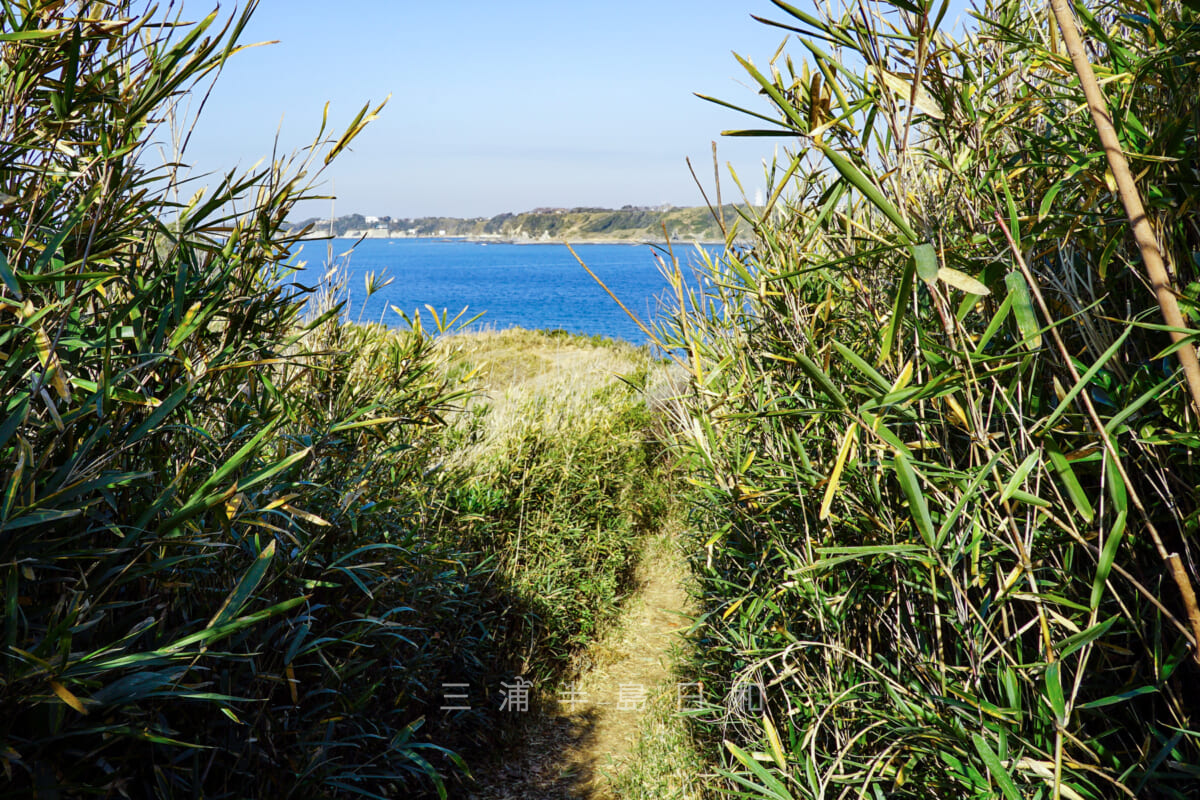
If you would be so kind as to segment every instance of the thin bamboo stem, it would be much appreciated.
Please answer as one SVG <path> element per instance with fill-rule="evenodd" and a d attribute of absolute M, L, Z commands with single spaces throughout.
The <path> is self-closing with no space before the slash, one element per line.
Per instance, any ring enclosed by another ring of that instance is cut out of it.
<path fill-rule="evenodd" d="M 1170 337 L 1177 345 L 1176 354 L 1185 374 L 1196 413 L 1200 418 L 1200 364 L 1194 346 L 1188 342 L 1180 343 L 1191 334 L 1180 311 L 1170 277 L 1163 263 L 1162 255 L 1110 117 L 1106 99 L 1096 79 L 1067 0 L 1049 0 L 1082 87 L 1106 157 L 1144 262 L 1154 292 L 1166 324 L 1171 327 Z"/>
<path fill-rule="evenodd" d="M 1167 566 L 1180 593 L 1192 632 L 1192 643 L 1200 643 L 1200 611 L 1190 579 L 1177 553 L 1169 553 L 1163 541 L 1129 475 L 1087 392 L 1083 391 L 1076 395 L 1081 401 L 1107 452 L 1125 485 L 1129 499 L 1141 515 L 1148 532 L 1158 553 Z M 1051 336 L 1075 384 L 1081 383 L 1081 377 L 1072 360 L 1041 292 L 1040 287 L 1024 260 L 1007 226 L 997 212 L 995 219 L 1005 236 L 1019 268 L 1030 287 L 1031 292 L 1047 322 Z M 1192 652 L 1193 659 L 1200 665 L 1200 647 L 1194 644 Z"/>

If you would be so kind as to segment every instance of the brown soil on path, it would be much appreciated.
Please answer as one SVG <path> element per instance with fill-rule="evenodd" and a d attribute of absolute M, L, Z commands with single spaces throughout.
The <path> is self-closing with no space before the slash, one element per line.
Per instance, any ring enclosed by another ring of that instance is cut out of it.
<path fill-rule="evenodd" d="M 670 682 L 672 657 L 690 621 L 683 615 L 689 603 L 684 587 L 686 570 L 677 553 L 675 540 L 664 532 L 647 543 L 646 552 L 636 572 L 636 585 L 620 621 L 584 656 L 582 673 L 576 683 L 560 687 L 555 707 L 540 713 L 532 709 L 522 722 L 521 743 L 509 752 L 497 753 L 493 763 L 476 765 L 476 781 L 466 795 L 473 800 L 616 800 L 609 778 L 621 772 L 638 734 L 646 708 L 656 692 L 676 690 Z"/>

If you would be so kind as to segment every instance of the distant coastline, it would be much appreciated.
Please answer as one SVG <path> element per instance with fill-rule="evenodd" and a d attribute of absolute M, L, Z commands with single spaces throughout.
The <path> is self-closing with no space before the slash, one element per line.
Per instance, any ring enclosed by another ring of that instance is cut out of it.
<path fill-rule="evenodd" d="M 402 218 L 350 215 L 329 219 L 310 218 L 294 225 L 293 230 L 306 228 L 305 239 L 343 238 L 356 239 L 440 239 L 486 243 L 529 244 L 589 243 L 606 244 L 676 241 L 691 243 L 723 244 L 726 236 L 712 209 L 705 207 L 640 207 L 626 206 L 620 209 L 586 208 L 562 209 L 542 208 L 516 214 L 508 213 L 488 218 L 462 218 L 444 217 Z M 725 205 L 719 213 L 729 230 L 736 224 L 738 231 L 750 231 L 742 218 L 749 210 L 744 207 Z"/>

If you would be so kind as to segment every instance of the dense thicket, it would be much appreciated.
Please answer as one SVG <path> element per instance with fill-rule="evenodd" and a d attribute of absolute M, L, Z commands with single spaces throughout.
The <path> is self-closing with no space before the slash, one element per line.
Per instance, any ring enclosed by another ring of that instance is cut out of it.
<path fill-rule="evenodd" d="M 707 268 L 710 291 L 688 299 L 660 335 L 687 356 L 694 379 L 682 436 L 700 492 L 697 566 L 705 588 L 697 654 L 709 693 L 711 732 L 727 741 L 732 787 L 756 797 L 1189 797 L 1200 783 L 1196 649 L 1184 601 L 1152 537 L 1151 524 L 1195 584 L 1200 492 L 1196 475 L 1197 420 L 1055 21 L 1041 4 L 988 0 L 975 19 L 976 32 L 957 40 L 938 30 L 947 4 L 893 0 L 814 17 L 779 1 L 779 27 L 796 35 L 765 67 L 741 62 L 765 99 L 753 135 L 786 136 L 795 143 L 776 171 L 771 211 L 749 219 L 757 243 Z M 1199 272 L 1200 19 L 1190 5 L 1117 1 L 1080 4 L 1075 10 L 1187 318 L 1196 321 Z"/>
<path fill-rule="evenodd" d="M 319 136 L 300 156 L 248 174 L 228 174 L 200 193 L 151 152 L 149 141 L 181 142 L 185 129 L 167 128 L 175 102 L 232 54 L 254 4 L 222 27 L 215 13 L 194 24 L 148 15 L 134 2 L 30 2 L 0 4 L 0 698 L 0 766 L 5 796 L 262 797 L 386 796 L 444 789 L 440 774 L 463 763 L 444 746 L 469 748 L 494 741 L 498 716 L 493 693 L 522 670 L 550 681 L 562 675 L 582 635 L 611 614 L 639 536 L 623 458 L 640 464 L 632 391 L 604 406 L 615 410 L 606 452 L 617 452 L 607 484 L 597 484 L 578 523 L 553 508 L 534 521 L 524 514 L 542 501 L 485 478 L 438 469 L 457 440 L 445 431 L 446 414 L 465 398 L 465 374 L 418 324 L 405 332 L 345 324 L 339 298 L 296 286 L 287 216 L 322 166 L 347 145 L 371 116 L 367 107 L 340 137 Z M 519 530 L 544 537 L 583 525 L 605 557 L 598 565 L 578 556 L 545 575 L 531 568 L 519 586 L 497 567 L 498 550 Z M 512 465 L 542 464 L 547 477 L 531 486 L 555 487 L 553 452 L 575 452 L 549 430 L 524 440 L 543 454 Z M 532 593 L 560 596 L 571 591 L 571 619 L 541 615 Z M 446 713 L 445 682 L 469 685 L 471 711 Z M 473 490 L 498 517 L 486 523 L 460 502 Z M 585 573 L 598 584 L 576 592 Z"/>

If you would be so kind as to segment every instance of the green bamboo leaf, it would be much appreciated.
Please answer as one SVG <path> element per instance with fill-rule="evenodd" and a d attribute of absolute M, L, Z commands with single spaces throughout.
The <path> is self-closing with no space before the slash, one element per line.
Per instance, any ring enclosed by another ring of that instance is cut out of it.
<path fill-rule="evenodd" d="M 1021 273 L 1014 271 L 1005 275 L 1005 283 L 1008 290 L 1008 298 L 1025 346 L 1031 351 L 1038 351 L 1042 345 L 1042 339 L 1036 313 L 1034 309 L 1028 285 Z"/>
<path fill-rule="evenodd" d="M 48 29 L 20 31 L 7 33 L 0 33 L 0 42 L 4 42 L 21 41 L 44 38 L 51 38 L 65 32 L 66 28 L 46 28 Z"/>
<path fill-rule="evenodd" d="M 1115 615 L 1102 622 L 1094 625 L 1085 630 L 1071 636 L 1061 642 L 1058 648 L 1060 660 L 1064 659 L 1106 633 L 1121 618 Z"/>
<path fill-rule="evenodd" d="M 253 436 L 220 467 L 209 476 L 193 494 L 190 502 L 198 499 L 207 493 L 213 487 L 224 482 L 256 451 L 263 440 L 271 434 L 280 421 L 282 417 L 278 416 L 265 424 L 260 431 Z"/>
<path fill-rule="evenodd" d="M 834 340 L 831 345 L 845 361 L 856 369 L 876 386 L 886 392 L 890 391 L 891 383 L 858 354 L 838 341 Z"/>
<path fill-rule="evenodd" d="M 1128 495 L 1125 483 L 1111 456 L 1106 451 L 1104 459 L 1104 466 L 1106 474 L 1106 479 L 1105 483 L 1114 508 L 1119 513 L 1128 513 Z M 1121 458 L 1121 452 L 1118 440 L 1110 439 L 1117 458 Z"/>
<path fill-rule="evenodd" d="M 1036 452 L 1028 455 L 1014 472 L 1012 476 L 1006 484 L 1001 492 L 1000 501 L 1003 502 L 1013 497 L 1013 495 L 1021 486 L 1040 459 L 1040 454 Z"/>
<path fill-rule="evenodd" d="M 20 426 L 25 423 L 29 410 L 31 399 L 29 394 L 25 392 L 24 396 L 18 395 L 20 398 L 16 403 L 11 405 L 8 415 L 0 425 L 0 448 L 4 448 Z"/>
<path fill-rule="evenodd" d="M 62 105 L 63 111 L 62 120 L 68 116 L 72 106 L 78 75 L 79 58 L 81 43 L 81 26 L 77 23 L 72 26 L 71 40 L 68 46 L 68 62 L 66 71 L 63 77 Z"/>
<path fill-rule="evenodd" d="M 1058 194 L 1066 184 L 1066 180 L 1060 180 L 1051 187 L 1044 196 L 1039 206 L 1037 220 L 1039 223 L 1043 222 L 1049 213 Z"/>
<path fill-rule="evenodd" d="M 1022 800 L 1022 797 L 1011 777 L 1005 769 L 1000 759 L 979 734 L 971 733 L 971 739 L 976 749 L 983 761 L 988 771 L 999 787 L 1007 800 Z"/>
<path fill-rule="evenodd" d="M 871 179 L 841 154 L 827 145 L 817 145 L 822 153 L 842 176 L 859 190 L 875 207 L 889 218 L 906 238 L 909 244 L 918 244 L 919 236 Z"/>
<path fill-rule="evenodd" d="M 281 460 L 264 468 L 242 480 L 238 481 L 236 485 L 239 490 L 245 490 L 255 487 L 289 468 L 309 456 L 312 448 L 306 448 L 288 456 Z"/>
<path fill-rule="evenodd" d="M 1022 250 L 1021 241 L 1020 216 L 1016 203 L 1007 180 L 1007 174 L 1001 183 L 1001 187 L 1004 195 L 1009 218 L 1008 223 L 1009 231 L 1018 252 Z"/>
<path fill-rule="evenodd" d="M 810 132 L 807 120 L 792 103 L 787 100 L 776 86 L 769 80 L 751 63 L 735 53 L 734 57 L 739 63 L 755 80 L 776 105 L 800 132 L 806 133 Z"/>
<path fill-rule="evenodd" d="M 1060 727 L 1065 725 L 1067 721 L 1067 713 L 1061 680 L 1060 662 L 1055 661 L 1047 666 L 1044 677 L 1046 689 L 1046 696 L 1055 715 L 1057 723 Z"/>
<path fill-rule="evenodd" d="M 986 480 L 1003 454 L 997 451 L 991 457 L 986 465 L 976 471 L 974 477 L 962 493 L 952 510 L 946 517 L 937 534 L 935 548 L 940 549 L 961 515 L 968 502 L 973 499 L 980 485 Z"/>
<path fill-rule="evenodd" d="M 936 251 L 933 245 L 929 243 L 910 245 L 910 249 L 918 276 L 926 283 L 933 283 L 938 277 L 939 266 Z"/>
<path fill-rule="evenodd" d="M 781 782 L 748 753 L 727 740 L 723 743 L 733 756 L 757 778 L 763 783 L 756 784 L 740 776 L 734 775 L 728 775 L 734 780 L 744 786 L 760 793 L 762 797 L 774 800 L 793 800 L 792 796 Z"/>
<path fill-rule="evenodd" d="M 272 559 L 276 551 L 276 541 L 272 538 L 268 544 L 256 558 L 250 567 L 227 597 L 221 607 L 209 622 L 206 628 L 212 628 L 220 626 L 228 622 L 239 613 L 256 589 L 269 568 Z"/>
<path fill-rule="evenodd" d="M 1118 513 L 1100 554 L 1098 562 L 1090 599 L 1090 609 L 1098 608 L 1104 593 L 1106 582 L 1113 566 L 1126 527 L 1127 509 L 1121 509 Z"/>
<path fill-rule="evenodd" d="M 1106 349 L 1092 366 L 1083 374 L 1078 382 L 1073 386 L 1055 409 L 1045 420 L 1038 423 L 1036 428 L 1042 430 L 1049 430 L 1062 415 L 1066 412 L 1080 392 L 1084 390 L 1095 377 L 1107 364 L 1112 357 L 1118 352 L 1134 329 L 1132 326 L 1127 326 L 1113 343 Z"/>
<path fill-rule="evenodd" d="M 1076 708 L 1085 709 L 1097 708 L 1122 703 L 1134 698 L 1159 691 L 1157 687 L 1153 686 L 1144 686 L 1124 692 L 1118 694 L 1079 704 Z"/>
<path fill-rule="evenodd" d="M 1105 429 L 1111 436 L 1128 419 L 1139 412 L 1146 404 L 1162 398 L 1170 385 L 1178 382 L 1180 378 L 1176 375 L 1171 375 L 1147 390 L 1131 403 L 1126 405 L 1105 424 Z"/>
<path fill-rule="evenodd" d="M 402 419 L 401 417 L 381 417 L 344 423 L 333 426 L 330 430 L 330 433 L 339 433 L 351 430 L 394 423 Z"/>
<path fill-rule="evenodd" d="M 1051 502 L 1045 499 L 1020 489 L 1013 489 L 1010 498 L 1018 502 L 1045 508 L 1049 508 L 1053 506 Z"/>
<path fill-rule="evenodd" d="M 283 613 L 306 601 L 307 596 L 301 596 L 272 605 L 268 608 L 230 621 L 218 626 L 208 627 L 196 633 L 186 636 L 167 646 L 143 655 L 150 657 L 176 654 L 196 644 L 206 648 L 218 641 L 242 629 Z"/>
<path fill-rule="evenodd" d="M 71 234 L 82 219 L 87 210 L 86 206 L 77 209 L 69 216 L 59 230 L 46 245 L 30 272 L 34 275 L 40 274 L 50 266 L 66 238 Z"/>
<path fill-rule="evenodd" d="M 898 339 L 904 317 L 907 311 L 915 278 L 915 264 L 910 263 L 906 267 L 896 291 L 896 295 L 889 321 L 885 330 L 881 347 L 880 364 L 887 363 Z"/>
<path fill-rule="evenodd" d="M 1078 513 L 1089 523 L 1093 520 L 1095 513 L 1092 505 L 1069 462 L 1054 441 L 1047 438 L 1045 446 L 1050 459 L 1051 465 L 1061 481 Z"/>
<path fill-rule="evenodd" d="M 839 556 L 844 555 L 856 557 L 862 557 L 876 555 L 918 554 L 926 552 L 927 548 L 921 545 L 888 544 L 888 545 L 845 546 L 831 547 L 819 547 L 814 550 L 822 556 Z"/>
<path fill-rule="evenodd" d="M 25 448 L 18 448 L 18 454 L 16 462 L 8 476 L 9 483 L 3 494 L 3 499 L 0 505 L 0 522 L 7 520 L 15 503 L 18 492 L 21 487 L 27 460 Z"/>
<path fill-rule="evenodd" d="M 183 319 L 178 326 L 172 333 L 165 349 L 173 354 L 199 327 L 208 322 L 213 306 L 205 310 L 209 313 L 200 314 L 201 302 L 196 302 L 189 307 Z"/>
<path fill-rule="evenodd" d="M 926 500 L 920 486 L 918 478 L 907 457 L 903 452 L 897 452 L 894 457 L 893 462 L 897 477 L 902 489 L 908 500 L 911 514 L 922 537 L 931 549 L 935 547 L 935 537 L 931 518 Z"/>
<path fill-rule="evenodd" d="M 830 39 L 849 47 L 855 47 L 857 42 L 836 25 L 830 25 L 820 19 L 809 14 L 794 6 L 780 0 L 771 0 L 775 5 L 811 27 L 819 31 Z M 784 26 L 780 26 L 798 32 L 802 32 L 795 28 Z"/>
<path fill-rule="evenodd" d="M 0 524 L 0 532 L 6 532 L 22 528 L 45 525 L 77 517 L 83 513 L 82 509 L 63 509 L 61 510 L 44 510 L 21 514 Z"/>
<path fill-rule="evenodd" d="M 826 373 L 815 363 L 804 354 L 797 353 L 794 357 L 803 370 L 821 389 L 827 395 L 836 403 L 839 408 L 847 408 L 848 404 L 846 399 Z"/>
<path fill-rule="evenodd" d="M 17 300 L 23 300 L 23 295 L 19 281 L 9 266 L 6 255 L 2 249 L 0 249 L 0 279 L 9 289 Z"/>
<path fill-rule="evenodd" d="M 156 428 L 189 394 L 192 388 L 185 384 L 177 389 L 152 412 L 143 423 L 130 434 L 127 440 L 128 444 L 136 443 L 152 430 Z"/>

